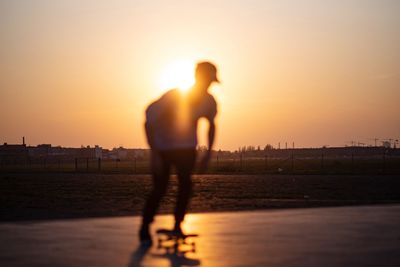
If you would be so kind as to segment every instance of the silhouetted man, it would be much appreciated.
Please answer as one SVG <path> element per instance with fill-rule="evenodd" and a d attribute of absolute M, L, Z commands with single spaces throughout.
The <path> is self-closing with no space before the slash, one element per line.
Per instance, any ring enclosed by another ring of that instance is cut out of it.
<path fill-rule="evenodd" d="M 195 71 L 195 83 L 188 93 L 182 93 L 176 89 L 170 90 L 149 106 L 146 111 L 145 129 L 148 142 L 152 151 L 151 160 L 151 167 L 153 179 L 153 189 L 148 198 L 144 208 L 142 225 L 139 233 L 141 242 L 151 244 L 151 238 L 149 230 L 149 226 L 152 222 L 161 200 L 166 191 L 168 183 L 171 167 L 175 166 L 177 173 L 179 184 L 175 214 L 175 225 L 173 230 L 177 235 L 182 234 L 181 225 L 184 218 L 192 190 L 191 175 L 195 166 L 197 139 L 197 128 L 198 120 L 203 117 L 209 121 L 208 140 L 208 149 L 205 155 L 201 160 L 199 168 L 200 172 L 205 171 L 211 156 L 211 152 L 214 141 L 215 129 L 214 121 L 217 111 L 217 105 L 215 99 L 208 91 L 211 84 L 218 81 L 216 68 L 211 62 L 199 62 Z"/>

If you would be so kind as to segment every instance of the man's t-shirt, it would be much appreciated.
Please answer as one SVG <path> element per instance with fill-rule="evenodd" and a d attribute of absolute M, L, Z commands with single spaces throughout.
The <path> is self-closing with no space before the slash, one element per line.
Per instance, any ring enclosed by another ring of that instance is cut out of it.
<path fill-rule="evenodd" d="M 217 105 L 213 96 L 208 93 L 200 97 L 195 98 L 181 93 L 178 89 L 173 89 L 164 94 L 163 96 L 151 104 L 146 110 L 146 123 L 153 129 L 153 148 L 160 150 L 167 150 L 189 148 L 195 148 L 197 145 L 197 128 L 198 120 L 203 117 L 212 122 L 217 114 Z"/>

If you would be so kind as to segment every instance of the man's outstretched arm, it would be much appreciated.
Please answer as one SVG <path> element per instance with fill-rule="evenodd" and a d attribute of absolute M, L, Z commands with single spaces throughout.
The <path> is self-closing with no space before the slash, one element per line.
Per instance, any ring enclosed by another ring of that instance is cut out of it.
<path fill-rule="evenodd" d="M 211 152 L 213 147 L 215 135 L 215 124 L 214 120 L 213 120 L 209 122 L 208 139 L 208 146 L 207 155 L 208 153 L 211 157 Z"/>
<path fill-rule="evenodd" d="M 204 156 L 201 160 L 199 168 L 199 172 L 202 173 L 206 171 L 208 165 L 211 158 L 211 155 L 215 137 L 215 124 L 214 120 L 210 120 L 209 122 L 208 137 L 208 148 L 205 155 Z"/>
<path fill-rule="evenodd" d="M 149 122 L 145 122 L 145 129 L 147 140 L 148 143 L 151 149 L 155 148 L 154 147 L 154 130 L 152 126 Z"/>

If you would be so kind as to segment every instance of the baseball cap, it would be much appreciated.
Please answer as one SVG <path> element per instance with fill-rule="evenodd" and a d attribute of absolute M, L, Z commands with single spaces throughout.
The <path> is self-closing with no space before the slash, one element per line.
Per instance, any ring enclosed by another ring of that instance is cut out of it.
<path fill-rule="evenodd" d="M 212 63 L 207 61 L 203 61 L 198 63 L 196 69 L 196 73 L 200 73 L 204 75 L 206 75 L 212 79 L 210 80 L 220 83 L 219 79 L 217 77 L 217 70 L 216 66 Z"/>

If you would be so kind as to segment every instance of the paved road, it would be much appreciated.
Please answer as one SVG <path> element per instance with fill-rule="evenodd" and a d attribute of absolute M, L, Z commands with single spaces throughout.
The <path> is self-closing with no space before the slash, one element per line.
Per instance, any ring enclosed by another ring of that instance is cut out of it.
<path fill-rule="evenodd" d="M 183 253 L 188 247 L 181 247 L 179 253 L 167 252 L 154 246 L 149 249 L 140 248 L 136 235 L 141 217 L 123 217 L 16 223 L 0 223 L 0 266 L 169 266 L 324 266 L 400 266 L 400 205 L 394 206 L 375 206 L 307 209 L 272 211 L 191 214 L 186 218 L 185 231 L 200 233 L 200 237 L 196 241 L 196 252 Z M 172 226 L 172 216 L 158 216 L 154 228 Z"/>

